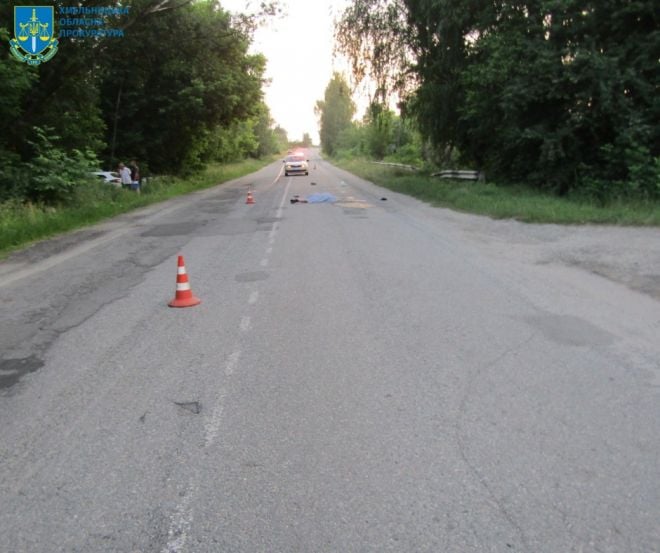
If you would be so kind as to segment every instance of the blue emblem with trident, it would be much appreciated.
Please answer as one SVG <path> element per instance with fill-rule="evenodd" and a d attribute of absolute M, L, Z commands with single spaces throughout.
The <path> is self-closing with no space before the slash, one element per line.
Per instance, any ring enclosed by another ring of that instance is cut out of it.
<path fill-rule="evenodd" d="M 54 8 L 50 6 L 15 6 L 14 11 L 14 37 L 10 42 L 10 51 L 18 60 L 33 65 L 38 65 L 51 59 L 57 51 L 58 42 L 54 35 Z"/>

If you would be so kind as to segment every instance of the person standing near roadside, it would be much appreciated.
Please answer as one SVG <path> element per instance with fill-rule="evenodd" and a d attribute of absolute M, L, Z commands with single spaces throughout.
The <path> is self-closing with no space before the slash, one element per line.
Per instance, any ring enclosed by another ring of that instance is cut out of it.
<path fill-rule="evenodd" d="M 131 189 L 140 194 L 141 183 L 141 179 L 138 165 L 136 160 L 132 160 L 129 165 L 130 170 L 131 182 Z"/>
<path fill-rule="evenodd" d="M 132 186 L 131 172 L 129 168 L 124 165 L 124 163 L 119 163 L 118 170 L 120 175 L 122 188 L 131 188 Z"/>

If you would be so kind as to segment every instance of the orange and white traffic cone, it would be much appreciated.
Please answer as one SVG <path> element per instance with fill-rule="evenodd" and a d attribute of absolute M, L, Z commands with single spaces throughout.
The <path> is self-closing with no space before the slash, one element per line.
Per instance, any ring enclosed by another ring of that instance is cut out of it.
<path fill-rule="evenodd" d="M 247 195 L 246 204 L 254 204 L 256 203 L 250 190 L 249 192 L 248 190 Z"/>
<path fill-rule="evenodd" d="M 175 298 L 171 300 L 168 304 L 171 307 L 188 307 L 200 304 L 201 300 L 193 295 L 189 282 L 184 262 L 183 256 L 179 255 L 178 258 L 178 262 L 176 288 Z"/>

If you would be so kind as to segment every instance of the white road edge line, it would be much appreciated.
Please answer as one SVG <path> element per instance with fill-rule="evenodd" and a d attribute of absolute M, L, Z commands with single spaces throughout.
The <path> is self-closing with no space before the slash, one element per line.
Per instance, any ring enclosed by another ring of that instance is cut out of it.
<path fill-rule="evenodd" d="M 277 175 L 271 184 L 271 186 L 275 184 L 278 181 L 282 174 L 284 169 L 284 165 L 282 165 Z"/>
<path fill-rule="evenodd" d="M 44 272 L 62 263 L 131 232 L 134 232 L 141 227 L 138 225 L 130 225 L 111 231 L 104 236 L 89 240 L 77 246 L 75 246 L 59 254 L 56 254 L 25 268 L 19 269 L 0 277 L 0 287 L 6 286 L 18 280 L 30 277 L 36 274 Z M 158 211 L 147 216 L 146 219 L 152 218 L 158 216 L 166 215 L 181 208 L 185 205 L 176 205 Z M 87 228 L 94 228 L 94 224 Z"/>
<path fill-rule="evenodd" d="M 170 518 L 170 525 L 168 531 L 168 540 L 166 545 L 161 549 L 161 553 L 181 553 L 185 546 L 188 534 L 192 524 L 192 509 L 191 502 L 193 497 L 196 492 L 196 487 L 192 479 L 185 490 L 185 494 L 183 498 L 177 505 L 176 511 Z"/>
<path fill-rule="evenodd" d="M 135 225 L 130 225 L 125 227 L 112 231 L 105 235 L 87 242 L 62 253 L 51 256 L 50 257 L 25 268 L 19 269 L 0 277 L 0 287 L 6 286 L 20 280 L 48 270 L 68 260 L 78 256 L 106 243 L 116 239 L 134 230 L 139 227 Z M 178 204 L 149 215 L 147 217 L 161 216 L 166 215 L 185 206 L 186 204 L 178 205 Z M 291 178 L 289 178 L 283 199 L 278 210 L 278 217 L 281 217 L 281 209 L 284 203 L 284 199 L 291 183 Z M 283 173 L 283 166 L 282 166 L 271 185 L 274 185 Z"/>
<path fill-rule="evenodd" d="M 283 206 L 284 206 L 289 189 L 292 182 L 292 177 L 289 177 L 288 181 L 286 186 L 280 203 L 277 210 L 276 215 L 277 218 L 281 218 L 283 210 Z M 273 230 L 275 229 L 275 225 L 274 224 Z"/>
<path fill-rule="evenodd" d="M 288 195 L 290 186 L 292 182 L 292 177 L 289 177 L 283 195 L 276 212 L 276 218 L 281 219 L 286 199 Z M 273 227 L 269 233 L 269 244 L 274 244 L 275 236 L 279 227 L 278 221 L 273 223 Z"/>
<path fill-rule="evenodd" d="M 225 366 L 225 373 L 227 377 L 232 375 L 240 357 L 241 353 L 240 351 L 234 351 L 229 357 Z"/>
<path fill-rule="evenodd" d="M 249 297 L 248 302 L 249 305 L 254 305 L 257 301 L 259 296 L 259 292 L 256 290 L 254 291 L 252 291 Z"/>
<path fill-rule="evenodd" d="M 191 478 L 184 497 L 179 503 L 170 520 L 170 526 L 168 532 L 168 542 L 160 553 L 182 553 L 193 521 L 193 515 L 191 502 L 197 491 L 196 482 Z M 213 412 L 205 424 L 205 447 L 212 445 L 216 438 L 221 426 L 225 400 L 226 391 L 223 387 L 219 392 Z M 233 373 L 240 357 L 240 351 L 236 351 L 229 356 L 225 366 L 225 373 L 228 377 Z M 283 208 L 292 180 L 290 177 L 277 211 L 277 217 L 281 218 Z M 240 323 L 240 330 L 245 331 L 250 329 L 251 321 L 250 316 L 244 316 Z M 256 303 L 258 296 L 258 291 L 253 291 L 248 301 L 251 304 Z M 277 229 L 277 223 L 274 223 L 273 228 L 270 233 L 271 243 Z M 261 265 L 267 264 L 268 259 L 263 259 Z"/>

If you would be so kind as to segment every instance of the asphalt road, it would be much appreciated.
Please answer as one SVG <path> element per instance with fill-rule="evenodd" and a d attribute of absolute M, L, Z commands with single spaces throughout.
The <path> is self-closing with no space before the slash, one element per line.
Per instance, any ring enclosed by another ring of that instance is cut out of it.
<path fill-rule="evenodd" d="M 513 234 L 493 244 L 469 230 L 471 219 L 375 187 L 314 157 L 310 176 L 279 177 L 280 163 L 240 180 L 137 212 L 36 246 L 0 263 L 0 552 L 223 552 L 516 552 L 647 553 L 660 551 L 660 302 L 654 297 L 574 266 L 534 262 L 518 252 Z M 166 307 L 174 295 L 177 253 L 183 255 L 193 291 L 202 305 L 181 310 Z M 340 200 L 334 204 L 290 204 L 290 197 L 329 192 Z M 244 204 L 248 184 L 257 204 Z"/>

